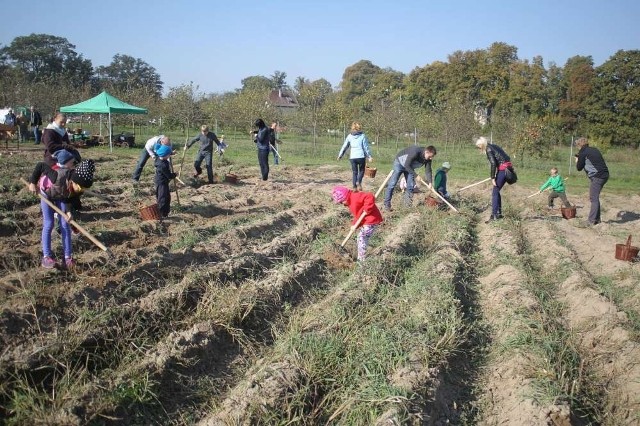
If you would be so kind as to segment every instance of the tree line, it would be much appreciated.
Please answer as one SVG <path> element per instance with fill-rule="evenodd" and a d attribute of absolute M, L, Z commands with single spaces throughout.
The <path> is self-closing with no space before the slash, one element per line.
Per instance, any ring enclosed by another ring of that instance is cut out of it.
<path fill-rule="evenodd" d="M 198 86 L 192 82 L 169 88 L 164 95 L 164 84 L 156 70 L 143 60 L 117 53 L 109 65 L 95 67 L 65 38 L 44 34 L 17 37 L 0 51 L 0 105 L 36 104 L 44 111 L 81 101 L 105 90 L 127 102 L 149 109 L 151 117 L 163 117 L 163 126 L 192 128 L 203 122 L 216 122 L 223 128 L 248 128 L 256 117 L 279 121 L 289 131 L 317 139 L 329 131 L 342 132 L 354 118 L 364 123 L 370 137 L 381 144 L 417 136 L 455 147 L 482 133 L 492 135 L 516 152 L 542 155 L 550 145 L 566 143 L 574 135 L 585 135 L 600 146 L 639 146 L 640 139 L 640 50 L 618 50 L 601 66 L 595 66 L 591 56 L 573 56 L 562 67 L 550 62 L 546 67 L 540 55 L 530 60 L 517 58 L 517 47 L 497 41 L 485 49 L 452 52 L 446 62 L 436 61 L 405 74 L 390 68 L 381 68 L 365 59 L 345 68 L 340 84 L 335 89 L 326 79 L 310 80 L 300 75 L 289 87 L 286 72 L 276 71 L 270 76 L 248 76 L 241 81 L 241 87 L 230 92 L 210 94 L 200 92 Z M 294 111 L 286 112 L 265 101 L 275 88 L 296 100 L 298 106 Z M 146 120 L 142 117 L 120 118 L 120 120 Z"/>

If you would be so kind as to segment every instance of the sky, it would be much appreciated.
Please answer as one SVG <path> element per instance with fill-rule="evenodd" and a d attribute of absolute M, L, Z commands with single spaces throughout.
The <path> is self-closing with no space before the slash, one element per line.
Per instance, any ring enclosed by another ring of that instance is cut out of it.
<path fill-rule="evenodd" d="M 164 83 L 164 90 L 192 82 L 201 93 L 221 93 L 241 88 L 243 78 L 259 75 L 271 78 L 275 71 L 286 72 L 288 84 L 292 86 L 300 76 L 312 81 L 324 78 L 337 88 L 345 69 L 361 60 L 370 60 L 374 65 L 406 73 L 437 61 L 446 62 L 453 52 L 488 48 L 493 42 L 503 42 L 516 47 L 519 59 L 531 61 L 535 56 L 541 56 L 546 67 L 552 62 L 561 67 L 574 55 L 591 56 L 598 67 L 619 50 L 640 50 L 640 0 L 397 0 L 393 1 L 371 0 L 255 0 L 172 0 L 113 0 L 98 2 L 83 0 L 67 0 L 57 1 L 31 0 L 28 7 L 12 7 L 0 27 L 0 46 L 8 45 L 15 37 L 38 33 L 64 37 L 95 67 L 109 65 L 116 54 L 128 55 L 142 60 L 154 67 Z"/>

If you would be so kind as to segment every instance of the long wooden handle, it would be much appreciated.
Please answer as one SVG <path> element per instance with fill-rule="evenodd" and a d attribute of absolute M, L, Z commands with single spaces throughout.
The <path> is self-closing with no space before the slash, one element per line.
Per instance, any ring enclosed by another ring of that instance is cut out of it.
<path fill-rule="evenodd" d="M 104 251 L 107 252 L 110 250 L 105 246 L 98 240 L 90 234 L 90 233 L 74 220 L 73 219 L 68 222 L 75 227 L 84 235 L 97 246 Z M 45 196 L 38 192 L 38 196 L 47 204 L 57 213 L 59 214 L 61 218 L 66 218 L 68 215 L 61 210 Z M 21 178 L 22 182 L 28 185 L 28 184 L 25 180 Z"/>
<path fill-rule="evenodd" d="M 341 247 L 344 247 L 355 231 L 356 229 L 364 219 L 366 215 L 366 212 L 362 212 L 362 213 L 356 222 L 352 227 L 347 235 L 341 244 Z M 380 194 L 393 174 L 393 170 L 391 170 L 377 191 L 374 196 L 375 200 Z"/>
<path fill-rule="evenodd" d="M 456 191 L 459 192 L 460 192 L 467 189 L 481 184 L 491 180 L 491 178 L 487 178 L 483 180 L 472 184 L 464 187 Z"/>
<path fill-rule="evenodd" d="M 362 221 L 363 221 L 366 215 L 366 211 L 365 213 L 364 210 L 356 222 L 351 228 L 349 232 L 341 244 L 341 247 L 344 247 Z"/>
<path fill-rule="evenodd" d="M 428 187 L 431 191 L 451 209 L 455 211 L 457 213 L 461 213 L 452 205 L 434 189 L 432 185 L 427 184 L 418 174 L 417 177 L 421 182 L 423 184 Z"/>
<path fill-rule="evenodd" d="M 182 153 L 181 161 L 178 174 L 178 179 L 181 175 L 182 169 L 183 169 L 184 161 L 186 154 L 187 142 L 186 140 L 183 150 L 183 155 Z"/>
<path fill-rule="evenodd" d="M 533 197 L 542 193 L 542 191 L 539 191 L 526 197 L 527 199 Z"/>

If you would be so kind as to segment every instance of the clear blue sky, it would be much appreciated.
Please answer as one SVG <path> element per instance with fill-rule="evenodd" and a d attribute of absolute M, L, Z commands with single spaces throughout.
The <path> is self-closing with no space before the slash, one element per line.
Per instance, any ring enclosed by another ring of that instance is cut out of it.
<path fill-rule="evenodd" d="M 504 42 L 518 48 L 518 58 L 531 60 L 536 55 L 543 56 L 545 67 L 551 62 L 563 66 L 568 58 L 578 55 L 591 55 L 597 67 L 619 50 L 640 49 L 640 1 L 636 0 L 475 0 L 398 0 L 394 1 L 368 0 L 274 0 L 270 1 L 228 0 L 168 1 L 164 0 L 54 1 L 32 0 L 3 8 L 5 17 L 0 28 L 0 45 L 7 45 L 17 36 L 41 33 L 64 37 L 96 67 L 109 64 L 115 54 L 126 54 L 143 60 L 155 68 L 168 88 L 193 81 L 203 93 L 218 93 L 240 88 L 242 79 L 254 75 L 271 76 L 276 70 L 285 72 L 290 86 L 299 75 L 312 80 L 326 78 L 334 87 L 340 83 L 344 69 L 364 58 L 383 68 L 390 68 L 405 73 L 436 61 L 446 61 L 449 54 L 457 50 L 487 49 L 494 41 Z"/>

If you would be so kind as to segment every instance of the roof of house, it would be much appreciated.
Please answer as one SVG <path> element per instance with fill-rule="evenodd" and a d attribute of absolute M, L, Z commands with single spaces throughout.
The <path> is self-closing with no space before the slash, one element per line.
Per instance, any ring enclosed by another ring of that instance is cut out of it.
<path fill-rule="evenodd" d="M 293 94 L 285 89 L 273 89 L 269 95 L 269 103 L 275 107 L 290 108 L 297 108 L 298 104 Z"/>

